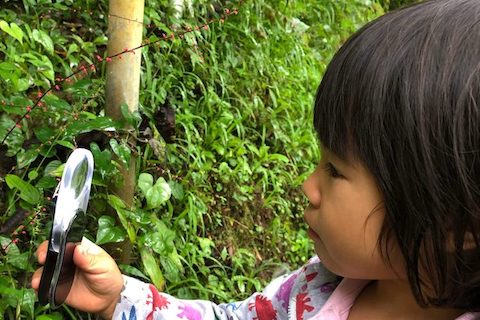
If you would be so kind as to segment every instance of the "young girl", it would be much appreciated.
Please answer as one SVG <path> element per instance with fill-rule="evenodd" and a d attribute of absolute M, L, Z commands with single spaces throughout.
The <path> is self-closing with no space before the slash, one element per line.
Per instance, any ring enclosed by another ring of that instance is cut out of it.
<path fill-rule="evenodd" d="M 301 269 L 275 280 L 261 293 L 256 293 L 245 301 L 219 305 L 206 301 L 181 300 L 157 291 L 153 286 L 121 275 L 115 263 L 102 249 L 87 241 L 77 247 L 74 258 L 78 268 L 75 282 L 67 300 L 68 304 L 81 310 L 99 313 L 106 318 L 125 319 L 254 319 L 263 320 L 286 319 L 347 319 L 351 320 L 402 319 L 480 319 L 480 278 L 480 0 L 439 0 L 425 2 L 390 13 L 365 26 L 346 42 L 333 59 L 325 74 L 316 96 L 314 123 L 321 143 L 322 160 L 303 186 L 310 203 L 305 212 L 305 219 L 318 256 Z M 37 250 L 40 263 L 45 260 L 46 243 Z M 32 287 L 38 288 L 40 269 L 32 279 Z"/>

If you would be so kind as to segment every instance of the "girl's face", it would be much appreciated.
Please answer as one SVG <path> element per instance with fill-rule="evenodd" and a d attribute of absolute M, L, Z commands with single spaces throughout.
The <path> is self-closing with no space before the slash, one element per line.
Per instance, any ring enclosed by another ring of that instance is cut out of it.
<path fill-rule="evenodd" d="M 344 277 L 360 279 L 396 279 L 404 275 L 401 256 L 396 243 L 389 243 L 389 256 L 394 270 L 385 263 L 380 254 L 378 239 L 385 215 L 382 196 L 373 177 L 361 163 L 350 163 L 340 159 L 323 147 L 321 162 L 304 183 L 304 192 L 310 203 L 305 212 L 305 219 L 309 227 L 308 233 L 314 242 L 315 251 L 325 266 L 331 271 Z"/>

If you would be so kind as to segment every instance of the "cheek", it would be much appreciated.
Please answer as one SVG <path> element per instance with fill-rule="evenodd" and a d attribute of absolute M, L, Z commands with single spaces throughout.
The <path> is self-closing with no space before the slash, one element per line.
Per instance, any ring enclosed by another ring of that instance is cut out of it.
<path fill-rule="evenodd" d="M 368 217 L 368 214 L 363 215 L 350 208 L 352 214 L 342 214 L 325 216 L 318 224 L 318 231 L 322 242 L 316 246 L 317 252 L 321 259 L 324 254 L 323 258 L 327 267 L 331 268 L 333 272 L 349 277 L 371 278 L 376 275 L 385 274 L 385 265 L 381 257 L 377 240 L 383 221 L 383 215 L 380 213 L 375 213 Z"/>

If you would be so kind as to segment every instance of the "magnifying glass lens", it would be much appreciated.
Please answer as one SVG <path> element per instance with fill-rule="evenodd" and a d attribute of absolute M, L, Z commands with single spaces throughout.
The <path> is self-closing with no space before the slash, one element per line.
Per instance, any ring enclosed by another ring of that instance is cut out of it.
<path fill-rule="evenodd" d="M 58 308 L 66 299 L 74 281 L 76 269 L 73 260 L 76 243 L 81 242 L 86 224 L 86 213 L 93 173 L 93 157 L 90 151 L 80 148 L 73 151 L 66 163 L 59 186 L 56 205 L 49 239 L 49 243 L 46 260 L 39 285 L 38 296 L 41 304 L 50 303 L 51 307 Z"/>

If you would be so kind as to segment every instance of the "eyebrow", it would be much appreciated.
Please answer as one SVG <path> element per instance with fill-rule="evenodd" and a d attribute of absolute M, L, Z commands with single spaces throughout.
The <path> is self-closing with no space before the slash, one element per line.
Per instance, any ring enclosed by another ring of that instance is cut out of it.
<path fill-rule="evenodd" d="M 351 158 L 340 157 L 340 156 L 333 152 L 329 149 L 325 147 L 320 143 L 320 150 L 321 154 L 326 153 L 328 157 L 332 158 L 333 161 L 345 167 L 347 167 L 356 168 L 358 163 Z"/>
<path fill-rule="evenodd" d="M 320 143 L 320 152 L 321 154 L 325 154 L 330 157 L 340 162 L 345 162 L 347 165 L 349 161 L 348 161 L 342 157 L 341 157 L 329 149 L 325 147 Z"/>

